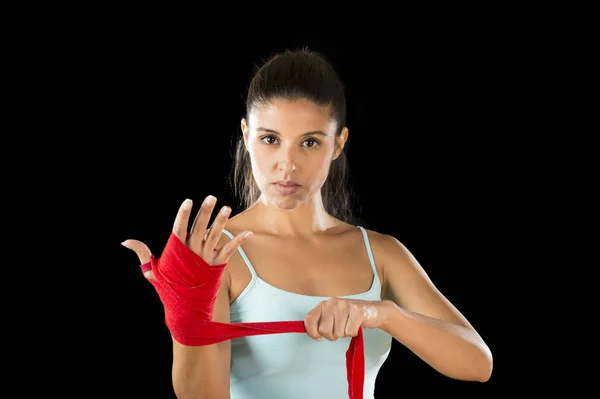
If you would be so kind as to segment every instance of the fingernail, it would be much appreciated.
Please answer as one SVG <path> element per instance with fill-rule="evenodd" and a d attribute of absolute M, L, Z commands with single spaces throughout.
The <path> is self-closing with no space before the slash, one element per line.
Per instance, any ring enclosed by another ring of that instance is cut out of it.
<path fill-rule="evenodd" d="M 206 198 L 205 202 L 208 206 L 213 205 L 216 201 L 216 197 L 210 195 Z"/>
<path fill-rule="evenodd" d="M 251 232 L 247 232 L 244 234 L 244 238 L 246 239 L 252 236 L 254 234 Z"/>
<path fill-rule="evenodd" d="M 184 202 L 183 207 L 184 210 L 190 210 L 192 206 L 192 201 L 190 199 L 186 199 Z"/>

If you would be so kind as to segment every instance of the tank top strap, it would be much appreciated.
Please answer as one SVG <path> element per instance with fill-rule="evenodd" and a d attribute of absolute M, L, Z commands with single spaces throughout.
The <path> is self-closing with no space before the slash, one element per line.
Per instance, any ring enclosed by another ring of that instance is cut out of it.
<path fill-rule="evenodd" d="M 252 279 L 257 277 L 257 275 L 249 259 L 240 245 L 237 249 L 243 259 L 250 271 L 252 275 Z M 233 239 L 234 235 L 230 232 L 225 229 L 223 229 L 223 233 L 227 235 L 229 238 Z"/>
<path fill-rule="evenodd" d="M 367 252 L 372 269 L 375 278 L 378 278 L 378 275 L 375 262 L 370 243 L 366 230 L 361 226 L 356 226 L 361 230 L 363 237 L 363 238 Z"/>
<path fill-rule="evenodd" d="M 378 277 L 376 266 L 369 239 L 366 230 L 361 226 L 356 226 L 361 230 L 365 246 L 368 256 L 371 267 L 375 277 Z M 251 273 L 253 277 L 257 277 L 256 272 L 251 262 L 245 253 L 242 247 L 240 245 L 237 249 L 241 256 Z M 233 234 L 225 229 L 222 232 L 232 239 L 234 238 Z"/>

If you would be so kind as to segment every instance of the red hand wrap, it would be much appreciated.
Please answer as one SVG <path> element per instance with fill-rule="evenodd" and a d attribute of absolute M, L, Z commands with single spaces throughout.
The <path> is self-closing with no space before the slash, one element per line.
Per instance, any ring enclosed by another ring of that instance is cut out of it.
<path fill-rule="evenodd" d="M 221 323 L 212 321 L 213 310 L 225 265 L 210 266 L 199 256 L 183 243 L 172 233 L 160 258 L 153 258 L 149 263 L 142 265 L 142 271 L 153 269 L 156 280 L 150 280 L 156 289 L 164 306 L 166 324 L 174 339 L 183 345 L 194 346 L 208 345 L 231 339 L 247 336 L 283 333 L 305 333 L 304 321 L 294 321 L 237 323 Z M 359 329 L 357 336 L 352 338 L 346 354 L 346 361 L 349 399 L 363 399 L 364 369 L 364 346 L 362 329 Z"/>

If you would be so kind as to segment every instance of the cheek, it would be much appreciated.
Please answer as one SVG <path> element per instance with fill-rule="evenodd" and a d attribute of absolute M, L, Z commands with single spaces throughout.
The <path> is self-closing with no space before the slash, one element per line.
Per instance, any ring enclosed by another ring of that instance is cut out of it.
<path fill-rule="evenodd" d="M 316 161 L 320 170 L 324 171 L 324 173 L 328 173 L 329 169 L 331 165 L 332 164 L 334 151 L 331 149 L 327 149 L 322 152 Z"/>
<path fill-rule="evenodd" d="M 250 160 L 254 176 L 257 181 L 261 179 L 261 176 L 267 171 L 268 165 L 270 159 L 269 155 L 265 149 L 260 147 L 254 147 L 249 150 Z"/>
<path fill-rule="evenodd" d="M 324 154 L 319 154 L 321 155 L 316 155 L 306 164 L 304 169 L 307 173 L 307 178 L 311 180 L 311 184 L 315 189 L 319 187 L 324 183 L 328 176 L 331 164 L 331 157 Z"/>

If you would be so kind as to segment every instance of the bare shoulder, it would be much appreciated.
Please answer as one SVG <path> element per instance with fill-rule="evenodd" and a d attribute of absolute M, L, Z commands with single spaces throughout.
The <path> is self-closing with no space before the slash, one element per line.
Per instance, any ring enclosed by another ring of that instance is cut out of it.
<path fill-rule="evenodd" d="M 389 234 L 377 232 L 372 230 L 367 230 L 370 239 L 374 247 L 380 254 L 382 260 L 387 259 L 411 261 L 412 255 L 408 248 L 397 238 L 394 236 Z"/>
<path fill-rule="evenodd" d="M 412 255 L 405 245 L 392 235 L 375 231 L 376 230 L 365 229 L 367 233 L 373 252 L 382 264 L 384 264 L 391 260 L 395 262 L 400 260 L 405 261 L 411 261 Z"/>
<path fill-rule="evenodd" d="M 388 277 L 392 274 L 403 273 L 412 269 L 413 272 L 421 269 L 417 261 L 407 247 L 398 239 L 392 235 L 365 228 L 376 263 L 381 268 L 381 272 L 383 276 L 382 282 L 385 293 L 387 290 Z"/>

